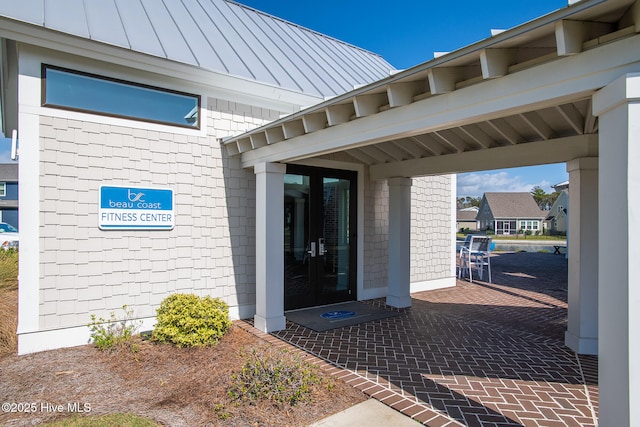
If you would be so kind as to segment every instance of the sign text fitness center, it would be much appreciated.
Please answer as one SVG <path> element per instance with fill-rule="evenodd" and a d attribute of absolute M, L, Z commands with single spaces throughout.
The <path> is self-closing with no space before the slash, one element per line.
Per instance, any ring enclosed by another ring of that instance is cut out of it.
<path fill-rule="evenodd" d="M 158 229 L 169 230 L 173 229 L 175 220 L 174 209 L 173 190 L 169 189 L 139 188 L 114 186 L 101 186 L 99 192 L 99 209 L 98 213 L 99 223 L 99 228 L 104 230 L 123 229 Z"/>

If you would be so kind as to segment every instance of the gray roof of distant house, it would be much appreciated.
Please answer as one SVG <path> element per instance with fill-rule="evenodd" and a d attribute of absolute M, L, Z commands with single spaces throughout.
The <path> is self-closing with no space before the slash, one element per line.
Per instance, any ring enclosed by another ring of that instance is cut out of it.
<path fill-rule="evenodd" d="M 380 56 L 349 44 L 228 0 L 104 0 L 94 1 L 72 0 L 23 0 L 0 2 L 0 16 L 25 22 L 59 32 L 190 65 L 205 69 L 264 83 L 315 96 L 330 97 L 352 90 L 356 86 L 371 83 L 389 75 L 394 68 Z"/>
<path fill-rule="evenodd" d="M 494 218 L 508 218 L 512 219 L 521 218 L 545 218 L 546 214 L 538 206 L 530 193 L 524 192 L 496 192 L 494 193 L 485 193 L 484 196 L 491 209 Z"/>
<path fill-rule="evenodd" d="M 18 182 L 18 163 L 11 163 L 9 164 L 0 164 L 0 181 L 5 182 Z"/>
<path fill-rule="evenodd" d="M 457 220 L 460 221 L 475 221 L 478 211 L 474 210 L 458 210 L 457 213 Z"/>

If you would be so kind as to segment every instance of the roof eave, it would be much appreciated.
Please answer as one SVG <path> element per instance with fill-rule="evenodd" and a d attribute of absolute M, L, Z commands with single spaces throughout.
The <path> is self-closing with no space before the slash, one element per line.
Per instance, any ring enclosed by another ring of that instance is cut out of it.
<path fill-rule="evenodd" d="M 181 79 L 188 78 L 190 82 L 206 87 L 218 89 L 222 92 L 244 93 L 248 99 L 262 99 L 260 105 L 287 113 L 299 111 L 302 106 L 311 105 L 321 101 L 322 97 L 292 90 L 226 73 L 176 61 L 104 42 L 72 35 L 26 22 L 0 16 L 0 37 L 35 46 L 121 65 L 147 72 L 152 69 L 154 73 Z"/>
<path fill-rule="evenodd" d="M 224 145 L 235 143 L 252 135 L 263 132 L 270 128 L 283 125 L 285 123 L 299 119 L 306 115 L 322 111 L 326 108 L 347 102 L 356 97 L 384 89 L 387 85 L 409 79 L 418 74 L 425 74 L 431 69 L 441 67 L 467 56 L 480 55 L 481 51 L 497 46 L 532 33 L 545 27 L 552 26 L 557 22 L 576 15 L 600 5 L 609 2 L 630 2 L 630 0 L 583 0 L 495 35 L 454 51 L 448 53 L 405 70 L 393 74 L 385 78 L 329 99 L 277 120 L 238 135 L 220 139 L 220 142 Z"/>

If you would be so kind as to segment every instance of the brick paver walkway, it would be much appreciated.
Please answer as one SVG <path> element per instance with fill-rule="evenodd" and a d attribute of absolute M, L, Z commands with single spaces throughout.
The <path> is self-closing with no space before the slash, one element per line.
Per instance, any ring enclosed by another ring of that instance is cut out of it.
<path fill-rule="evenodd" d="M 567 311 L 567 260 L 562 256 L 540 253 L 493 253 L 493 283 L 458 281 L 455 288 L 413 294 L 412 308 L 400 310 L 400 316 L 319 333 L 289 322 L 286 329 L 273 335 L 336 366 L 336 374 L 373 397 L 429 426 L 595 426 L 597 414 L 597 357 L 577 356 L 563 345 Z M 385 301 L 377 300 L 368 303 L 383 305 Z"/>

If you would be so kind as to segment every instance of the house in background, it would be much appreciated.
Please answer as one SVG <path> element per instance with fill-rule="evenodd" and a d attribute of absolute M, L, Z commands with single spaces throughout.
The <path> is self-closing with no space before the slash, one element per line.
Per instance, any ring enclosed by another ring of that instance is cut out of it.
<path fill-rule="evenodd" d="M 18 212 L 18 163 L 13 164 L 0 164 L 0 222 L 5 222 L 19 229 Z"/>
<path fill-rule="evenodd" d="M 524 192 L 516 192 L 494 193 L 489 192 L 484 194 L 479 207 L 479 211 L 476 218 L 480 230 L 494 230 L 496 235 L 513 235 L 517 234 L 519 230 L 529 231 L 534 234 L 543 232 L 543 226 L 546 215 L 545 211 L 541 211 L 530 193 Z"/>
<path fill-rule="evenodd" d="M 554 203 L 551 207 L 546 218 L 551 234 L 566 235 L 568 228 L 569 189 L 569 181 L 563 182 L 552 186 L 554 190 L 560 193 Z"/>
<path fill-rule="evenodd" d="M 456 222 L 456 226 L 457 230 L 461 232 L 466 229 L 471 231 L 475 231 L 478 229 L 477 225 L 476 216 L 478 212 L 478 207 L 473 207 L 465 208 L 457 210 Z"/>

